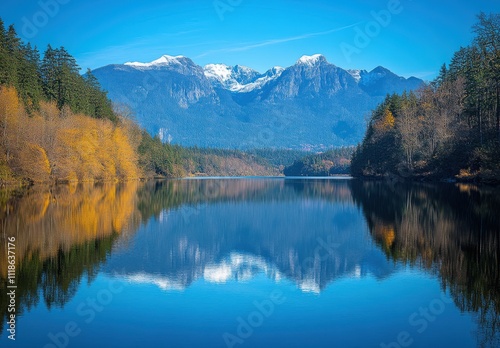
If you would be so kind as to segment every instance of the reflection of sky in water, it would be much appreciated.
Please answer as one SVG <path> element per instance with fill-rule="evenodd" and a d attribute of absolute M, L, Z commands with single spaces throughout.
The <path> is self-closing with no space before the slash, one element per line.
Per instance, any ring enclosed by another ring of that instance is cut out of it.
<path fill-rule="evenodd" d="M 360 210 L 350 201 L 330 202 L 312 197 L 302 200 L 298 196 L 281 202 L 279 196 L 272 196 L 259 202 L 244 201 L 232 202 L 220 202 L 195 206 L 182 206 L 169 211 L 164 210 L 136 233 L 133 244 L 125 249 L 117 250 L 104 267 L 104 271 L 111 272 L 125 265 L 125 276 L 129 281 L 156 284 L 163 289 L 180 290 L 199 278 L 215 283 L 225 283 L 230 280 L 246 281 L 261 273 L 276 281 L 290 277 L 302 291 L 318 293 L 333 280 L 344 277 L 360 277 L 369 274 L 382 278 L 391 273 L 395 267 L 383 254 L 374 243 L 368 231 Z"/>
<path fill-rule="evenodd" d="M 234 347 L 377 347 L 397 341 L 400 334 L 407 333 L 413 347 L 476 347 L 477 322 L 469 312 L 462 313 L 451 300 L 450 290 L 443 290 L 440 274 L 418 262 L 401 263 L 398 253 L 414 252 L 422 245 L 430 252 L 434 242 L 451 241 L 454 235 L 441 239 L 442 230 L 430 231 L 437 236 L 435 241 L 416 225 L 406 232 L 394 218 L 397 206 L 396 194 L 373 190 L 344 180 L 290 180 L 229 180 L 221 182 L 191 180 L 168 182 L 139 192 L 142 224 L 135 222 L 133 230 L 112 238 L 108 249 L 104 252 L 94 277 L 83 277 L 62 307 L 54 304 L 49 311 L 43 300 L 36 302 L 18 318 L 18 339 L 13 347 L 51 346 L 50 334 L 62 333 L 69 321 L 75 323 L 82 332 L 68 340 L 68 347 L 107 346 L 132 347 L 145 346 L 200 347 L 227 347 L 222 336 L 226 333 L 237 334 L 239 319 L 246 320 L 258 309 L 255 305 L 269 300 L 272 293 L 278 291 L 285 300 L 273 306 L 272 313 L 264 318 L 262 324 L 252 328 L 252 334 Z M 422 311 L 442 302 L 444 310 L 424 321 Z M 430 207 L 439 206 L 430 196 L 423 196 L 421 191 L 415 196 L 430 205 L 421 210 L 427 215 Z M 433 214 L 450 226 L 446 213 L 453 211 L 444 209 Z M 453 244 L 447 244 L 452 256 L 462 251 Z M 419 204 L 414 205 L 411 216 L 419 216 Z M 112 284 L 119 285 L 120 291 L 109 293 Z M 106 195 L 98 194 L 94 200 L 101 203 Z M 134 202 L 134 194 L 127 192 L 128 202 Z M 90 306 L 88 300 L 97 299 L 96 307 Z M 91 244 L 86 253 L 99 250 Z M 1 337 L 3 345 L 8 333 L 4 330 Z M 85 227 L 85 219 L 78 219 L 78 223 Z M 71 268 L 62 270 L 68 273 L 77 272 Z"/>

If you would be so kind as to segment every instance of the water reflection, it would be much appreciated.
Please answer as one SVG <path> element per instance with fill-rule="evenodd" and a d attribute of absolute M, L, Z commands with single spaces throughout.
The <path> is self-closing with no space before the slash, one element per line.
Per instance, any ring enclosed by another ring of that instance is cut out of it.
<path fill-rule="evenodd" d="M 440 276 L 443 289 L 449 289 L 458 309 L 477 314 L 479 343 L 496 344 L 500 327 L 500 284 L 499 269 L 500 197 L 497 191 L 462 185 L 412 185 L 350 180 L 248 179 L 204 180 L 173 180 L 142 183 L 64 186 L 48 189 L 40 188 L 2 204 L 0 219 L 2 230 L 1 254 L 6 255 L 6 236 L 16 236 L 18 298 L 17 310 L 22 312 L 38 304 L 41 297 L 48 307 L 63 306 L 74 294 L 83 279 L 91 282 L 98 272 L 117 275 L 133 284 L 153 284 L 165 291 L 182 291 L 198 280 L 219 284 L 234 280 L 244 282 L 262 274 L 277 282 L 285 279 L 294 283 L 303 292 L 319 293 L 339 279 L 369 275 L 382 280 L 406 265 Z M 6 256 L 0 259 L 0 319 L 5 322 L 7 299 L 4 295 L 6 286 Z"/>
<path fill-rule="evenodd" d="M 225 282 L 232 279 L 247 279 L 262 272 L 273 279 L 292 278 L 302 290 L 318 293 L 334 279 L 352 274 L 372 273 L 378 277 L 388 275 L 395 266 L 387 263 L 368 235 L 358 232 L 366 230 L 366 226 L 352 200 L 348 181 L 260 180 L 212 180 L 208 179 L 159 182 L 148 184 L 139 191 L 139 208 L 144 220 L 150 223 L 150 228 L 122 252 L 118 252 L 103 268 L 107 272 L 126 269 L 125 277 L 130 280 L 154 283 L 165 289 L 183 289 L 199 278 L 214 282 Z"/>
<path fill-rule="evenodd" d="M 365 182 L 355 181 L 352 186 L 353 199 L 362 207 L 372 235 L 382 249 L 391 259 L 408 263 L 428 270 L 439 275 L 444 289 L 449 289 L 458 308 L 462 311 L 476 312 L 479 325 L 478 336 L 482 346 L 494 342 L 493 346 L 500 346 L 500 275 L 499 271 L 500 259 L 500 197 L 498 189 L 484 188 L 480 189 L 473 185 L 421 185 L 399 184 L 391 185 L 380 182 Z"/>
<path fill-rule="evenodd" d="M 120 233 L 135 231 L 140 221 L 134 218 L 136 201 L 137 184 L 123 185 L 84 185 L 58 186 L 54 188 L 38 187 L 29 191 L 21 197 L 8 200 L 0 207 L 0 223 L 2 230 L 0 248 L 2 257 L 0 259 L 0 318 L 5 324 L 9 299 L 5 296 L 7 285 L 7 237 L 15 236 L 16 274 L 16 314 L 20 315 L 27 309 L 37 305 L 41 296 L 48 308 L 55 306 L 62 307 L 74 294 L 78 288 L 83 277 L 89 282 L 97 275 L 100 265 L 104 263 L 110 254 L 114 243 Z"/>

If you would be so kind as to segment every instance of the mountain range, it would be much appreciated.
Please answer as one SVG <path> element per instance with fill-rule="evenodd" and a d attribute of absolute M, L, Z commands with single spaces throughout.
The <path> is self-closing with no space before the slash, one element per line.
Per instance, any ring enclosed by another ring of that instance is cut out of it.
<path fill-rule="evenodd" d="M 302 56 L 294 65 L 286 68 L 274 67 L 263 73 L 241 65 L 209 64 L 202 68 L 187 57 L 165 55 L 150 63 L 132 62 L 110 65 L 92 71 L 112 101 L 130 108 L 140 125 L 147 129 L 151 134 L 160 136 L 162 140 L 186 146 L 202 146 L 245 149 L 269 147 L 320 150 L 331 147 L 357 144 L 364 136 L 366 115 L 388 94 L 418 89 L 424 82 L 416 77 L 405 79 L 380 66 L 370 71 L 362 70 L 345 70 L 328 62 L 323 55 Z"/>

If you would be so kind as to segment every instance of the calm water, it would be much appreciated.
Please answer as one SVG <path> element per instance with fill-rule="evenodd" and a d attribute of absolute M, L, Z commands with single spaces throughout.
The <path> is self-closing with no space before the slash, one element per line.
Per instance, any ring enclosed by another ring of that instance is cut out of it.
<path fill-rule="evenodd" d="M 497 191 L 462 185 L 408 185 L 340 179 L 256 179 L 194 179 L 124 184 L 61 186 L 51 189 L 35 188 L 20 198 L 8 200 L 0 194 L 1 253 L 0 264 L 0 288 L 1 346 L 32 347 L 389 347 L 500 347 L 500 278 L 499 274 L 500 196 Z M 7 238 L 15 237 L 16 274 L 15 283 L 15 341 L 9 340 L 10 303 L 8 277 Z"/>

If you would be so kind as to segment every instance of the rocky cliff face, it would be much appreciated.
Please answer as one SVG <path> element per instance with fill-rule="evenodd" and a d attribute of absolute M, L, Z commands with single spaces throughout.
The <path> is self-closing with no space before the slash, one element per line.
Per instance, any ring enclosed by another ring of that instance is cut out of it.
<path fill-rule="evenodd" d="M 282 99 L 299 98 L 313 98 L 317 96 L 325 97 L 329 98 L 335 96 L 339 91 L 346 90 L 352 90 L 353 93 L 359 93 L 357 84 L 353 77 L 344 70 L 339 68 L 334 65 L 327 62 L 325 56 L 319 56 L 315 59 L 308 59 L 303 57 L 294 65 L 285 70 L 267 89 L 268 98 L 274 101 Z"/>
<path fill-rule="evenodd" d="M 352 145 L 360 142 L 365 130 L 365 117 L 382 99 L 386 94 L 418 88 L 423 82 L 415 78 L 405 79 L 380 66 L 369 72 L 365 70 L 345 70 L 329 63 L 323 55 L 302 56 L 295 64 L 287 68 L 275 67 L 262 74 L 247 67 L 237 65 L 233 67 L 222 64 L 210 64 L 202 68 L 188 58 L 180 56 L 164 56 L 150 63 L 129 62 L 122 65 L 111 65 L 94 70 L 95 75 L 114 102 L 128 105 L 135 113 L 140 124 L 153 134 L 161 134 L 175 143 L 186 145 L 238 148 L 259 147 L 282 147 L 320 150 L 331 146 Z"/>

